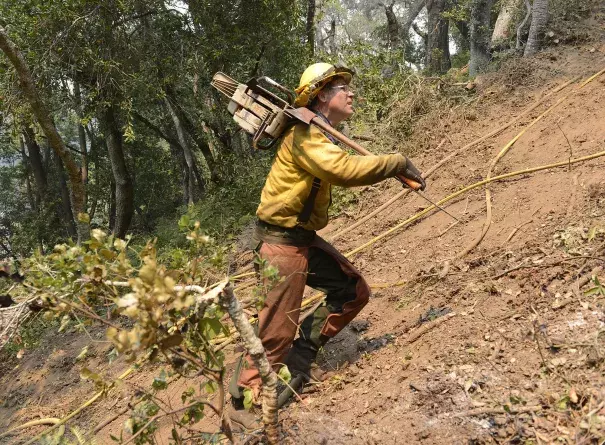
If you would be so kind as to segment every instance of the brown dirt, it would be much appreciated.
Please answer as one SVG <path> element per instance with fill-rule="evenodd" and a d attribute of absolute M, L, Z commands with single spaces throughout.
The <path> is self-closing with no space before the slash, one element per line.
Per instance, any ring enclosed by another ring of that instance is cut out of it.
<path fill-rule="evenodd" d="M 443 213 L 436 213 L 359 253 L 353 260 L 371 284 L 408 280 L 408 285 L 377 290 L 358 320 L 327 345 L 321 359 L 323 368 L 332 371 L 330 379 L 307 390 L 303 402 L 294 402 L 281 412 L 285 444 L 410 444 L 549 443 L 561 440 L 570 443 L 597 443 L 597 437 L 605 438 L 605 361 L 605 296 L 579 293 L 562 309 L 553 308 L 567 297 L 581 267 L 585 273 L 602 263 L 605 226 L 605 157 L 582 164 L 523 176 L 492 184 L 493 223 L 484 241 L 462 260 L 453 261 L 442 278 L 445 262 L 461 251 L 480 233 L 485 217 L 485 192 L 479 188 L 446 207 L 464 222 L 443 233 L 453 221 Z M 605 67 L 605 44 L 551 50 L 537 57 L 520 84 L 506 81 L 515 69 L 485 76 L 478 85 L 478 99 L 469 107 L 431 122 L 428 115 L 417 130 L 434 148 L 444 136 L 452 141 L 413 160 L 425 170 L 451 151 L 511 119 L 547 92 L 578 74 L 585 78 Z M 26 354 L 17 364 L 6 365 L 0 380 L 0 430 L 40 417 L 62 417 L 94 394 L 92 383 L 79 381 L 80 367 L 106 369 L 105 344 L 99 343 L 92 358 L 76 364 L 75 357 L 89 340 L 80 333 L 47 337 L 43 347 Z M 494 169 L 497 174 L 569 159 L 605 150 L 605 74 L 569 99 L 520 139 Z M 428 182 L 427 194 L 436 200 L 483 178 L 492 159 L 509 140 L 547 107 L 547 103 L 498 136 L 470 149 L 439 170 Z M 412 194 L 335 243 L 344 253 L 425 207 L 426 203 Z M 157 375 L 158 368 L 139 370 L 121 389 L 76 417 L 73 423 L 86 430 L 126 405 L 126 397 Z M 394 182 L 387 181 L 361 194 L 363 212 L 347 212 L 359 217 L 400 191 Z M 410 343 L 406 339 L 424 324 L 430 309 L 447 308 L 457 314 Z M 110 443 L 109 435 L 118 433 L 122 418 L 102 431 L 98 443 Z M 332 233 L 354 221 L 352 217 L 340 216 L 324 232 Z M 44 428 L 35 426 L 5 443 L 19 443 Z M 162 424 L 156 435 L 159 444 L 169 443 L 169 424 Z M 502 409 L 509 411 L 479 415 L 460 415 L 472 409 Z M 167 395 L 177 406 L 184 383 Z M 539 412 L 514 414 L 517 408 L 540 406 Z M 531 265 L 498 278 L 494 276 L 518 265 Z M 567 92 L 568 88 L 547 101 L 550 105 Z M 569 260 L 573 254 L 594 257 Z M 594 410 L 591 427 L 585 417 Z M 512 231 L 523 224 L 509 242 Z"/>

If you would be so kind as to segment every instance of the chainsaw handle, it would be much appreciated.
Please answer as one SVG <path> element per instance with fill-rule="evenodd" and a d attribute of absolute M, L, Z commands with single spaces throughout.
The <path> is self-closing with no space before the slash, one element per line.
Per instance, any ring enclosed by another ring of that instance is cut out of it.
<path fill-rule="evenodd" d="M 400 182 L 401 182 L 403 186 L 411 189 L 415 191 L 417 191 L 421 189 L 422 185 L 419 183 L 402 175 L 403 174 L 398 174 L 394 177 Z"/>

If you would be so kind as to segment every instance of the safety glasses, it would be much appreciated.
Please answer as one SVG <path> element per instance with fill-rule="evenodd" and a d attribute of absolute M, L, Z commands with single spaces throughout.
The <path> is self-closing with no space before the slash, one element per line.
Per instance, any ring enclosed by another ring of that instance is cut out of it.
<path fill-rule="evenodd" d="M 340 89 L 344 91 L 344 92 L 348 94 L 348 93 L 352 92 L 352 87 L 351 89 L 350 85 L 339 85 L 335 86 L 331 86 L 330 89 Z"/>

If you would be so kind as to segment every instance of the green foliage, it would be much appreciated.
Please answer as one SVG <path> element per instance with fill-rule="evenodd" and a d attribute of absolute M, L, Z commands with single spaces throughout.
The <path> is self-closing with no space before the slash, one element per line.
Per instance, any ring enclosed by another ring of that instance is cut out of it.
<path fill-rule="evenodd" d="M 3 348 L 3 352 L 9 356 L 16 356 L 19 351 L 23 349 L 27 350 L 31 350 L 38 347 L 43 336 L 47 331 L 48 329 L 55 328 L 59 325 L 56 320 L 49 322 L 44 320 L 39 317 L 37 317 L 20 326 L 20 327 L 17 333 Z"/>
<path fill-rule="evenodd" d="M 44 318 L 52 321 L 62 330 L 76 322 L 75 328 L 82 324 L 81 319 L 107 325 L 106 337 L 113 343 L 116 353 L 123 356 L 130 362 L 142 363 L 147 360 L 160 362 L 164 365 L 145 391 L 141 389 L 139 399 L 131 401 L 133 408 L 122 430 L 129 435 L 138 434 L 135 443 L 151 443 L 158 424 L 154 420 L 169 415 L 161 405 L 156 402 L 156 394 L 169 389 L 176 376 L 203 376 L 198 388 L 189 388 L 183 392 L 181 397 L 187 408 L 177 412 L 173 434 L 180 438 L 187 427 L 198 422 L 204 417 L 204 401 L 222 385 L 224 358 L 223 353 L 212 348 L 211 341 L 220 335 L 229 335 L 229 331 L 221 321 L 225 313 L 210 300 L 204 299 L 204 293 L 213 291 L 199 287 L 187 289 L 177 283 L 195 284 L 211 277 L 217 272 L 214 251 L 219 248 L 212 238 L 201 232 L 199 221 L 193 221 L 185 214 L 179 224 L 186 241 L 184 247 L 186 254 L 179 270 L 170 269 L 158 261 L 157 251 L 154 242 L 149 242 L 142 246 L 132 246 L 129 241 L 119 240 L 99 229 L 93 230 L 91 239 L 80 246 L 69 244 L 57 245 L 50 255 L 36 255 L 23 261 L 23 269 L 27 277 L 28 291 L 35 289 L 47 308 Z M 92 383 L 96 391 L 109 389 L 117 383 L 93 369 L 82 367 L 80 377 Z M 71 443 L 59 433 L 45 439 L 50 443 Z M 22 332 L 19 346 L 23 347 L 28 337 Z M 85 359 L 87 347 L 79 354 Z M 31 332 L 37 340 L 41 332 Z M 107 308 L 112 318 L 107 318 Z"/>

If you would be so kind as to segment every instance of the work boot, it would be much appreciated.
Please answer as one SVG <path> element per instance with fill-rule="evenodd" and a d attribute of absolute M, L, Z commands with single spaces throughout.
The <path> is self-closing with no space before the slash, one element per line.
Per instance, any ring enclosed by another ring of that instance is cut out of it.
<path fill-rule="evenodd" d="M 317 345 L 311 341 L 299 337 L 294 343 L 287 356 L 285 363 L 293 377 L 299 374 L 303 374 L 307 378 L 307 382 L 311 380 L 322 381 L 322 374 L 324 374 L 318 366 L 315 363 L 319 349 Z M 323 336 L 320 340 L 321 345 L 325 344 L 329 338 Z"/>
<path fill-rule="evenodd" d="M 250 434 L 263 428 L 261 416 L 262 416 L 262 409 L 258 406 L 253 404 L 250 409 L 245 409 L 243 402 L 243 398 L 240 399 L 236 398 L 231 398 L 231 405 L 228 410 L 228 415 L 233 425 L 236 432 L 240 432 Z"/>

